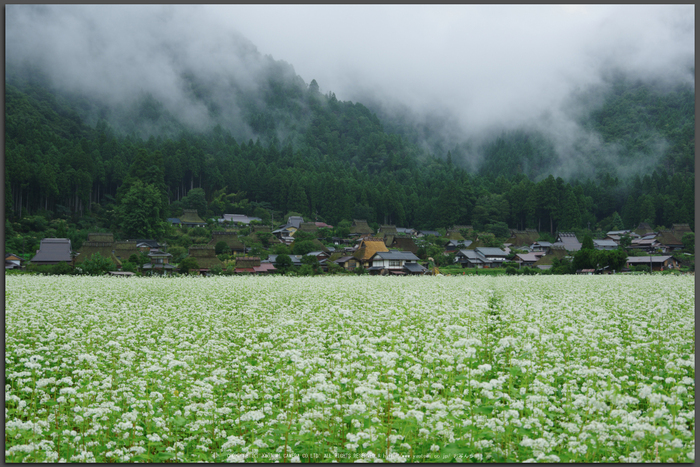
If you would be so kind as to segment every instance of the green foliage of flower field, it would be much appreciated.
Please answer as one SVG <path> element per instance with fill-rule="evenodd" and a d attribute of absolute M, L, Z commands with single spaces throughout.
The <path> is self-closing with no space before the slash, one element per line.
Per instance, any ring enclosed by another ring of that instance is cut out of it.
<path fill-rule="evenodd" d="M 446 462 L 453 460 L 491 462 L 633 462 L 637 461 L 690 462 L 694 460 L 694 284 L 692 276 L 308 277 L 133 278 L 20 275 L 6 277 L 5 366 L 5 462 L 78 461 L 117 462 L 333 461 Z"/>

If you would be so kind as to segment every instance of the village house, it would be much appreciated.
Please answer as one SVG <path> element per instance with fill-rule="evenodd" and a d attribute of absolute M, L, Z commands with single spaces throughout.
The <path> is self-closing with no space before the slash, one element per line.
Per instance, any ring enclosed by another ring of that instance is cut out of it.
<path fill-rule="evenodd" d="M 236 259 L 236 265 L 234 272 L 238 274 L 242 273 L 251 274 L 270 274 L 276 272 L 277 270 L 272 262 L 267 261 L 265 262 L 261 261 L 260 257 L 240 257 Z"/>
<path fill-rule="evenodd" d="M 409 251 L 417 255 L 418 247 L 412 238 L 398 236 L 393 238 L 391 242 L 388 242 L 388 239 L 385 239 L 385 244 L 387 248 L 400 250 L 403 251 Z"/>
<path fill-rule="evenodd" d="M 634 228 L 634 232 L 641 237 L 643 237 L 649 234 L 654 233 L 656 233 L 654 231 L 649 224 L 645 222 L 641 222 L 635 230 Z"/>
<path fill-rule="evenodd" d="M 445 243 L 444 248 L 445 248 L 444 253 L 447 254 L 459 251 L 457 250 L 468 248 L 473 242 L 470 240 L 456 240 L 450 239 Z"/>
<path fill-rule="evenodd" d="M 78 250 L 74 265 L 78 265 L 89 259 L 94 255 L 98 253 L 103 257 L 111 260 L 117 267 L 121 267 L 121 262 L 115 254 L 114 245 L 114 235 L 111 233 L 89 233 L 87 239 Z"/>
<path fill-rule="evenodd" d="M 506 259 L 507 253 L 503 250 L 499 248 L 489 247 L 478 247 L 474 250 L 487 259 L 491 261 L 492 267 L 500 267 Z"/>
<path fill-rule="evenodd" d="M 206 226 L 206 222 L 199 217 L 196 209 L 183 209 L 183 215 L 179 218 L 182 226 L 191 227 L 202 227 Z"/>
<path fill-rule="evenodd" d="M 40 249 L 36 251 L 35 256 L 31 259 L 31 263 L 37 265 L 55 265 L 61 263 L 73 264 L 73 256 L 71 248 L 71 241 L 67 238 L 43 238 L 40 243 Z"/>
<path fill-rule="evenodd" d="M 10 253 L 5 253 L 5 270 L 19 269 L 23 268 L 22 267 L 22 263 L 25 261 L 17 255 Z"/>
<path fill-rule="evenodd" d="M 508 241 L 515 247 L 518 248 L 531 245 L 537 241 L 539 237 L 537 230 L 531 229 L 524 230 L 511 230 L 511 236 Z"/>
<path fill-rule="evenodd" d="M 315 222 L 304 222 L 299 225 L 299 227 L 297 231 L 304 232 L 312 234 L 313 234 L 317 233 L 318 227 Z"/>
<path fill-rule="evenodd" d="M 653 271 L 662 271 L 671 269 L 679 269 L 681 264 L 671 256 L 633 256 L 627 258 L 626 264 L 628 268 L 641 265 L 650 266 Z"/>
<path fill-rule="evenodd" d="M 552 246 L 552 242 L 542 241 L 536 241 L 530 245 L 530 250 L 534 252 L 541 252 L 548 253 Z"/>
<path fill-rule="evenodd" d="M 651 233 L 651 234 L 638 238 L 632 240 L 630 245 L 628 248 L 636 250 L 640 250 L 652 253 L 662 249 L 662 244 L 658 241 L 656 237 L 656 233 Z"/>
<path fill-rule="evenodd" d="M 148 256 L 151 262 L 143 265 L 142 270 L 151 274 L 163 274 L 161 275 L 171 274 L 175 267 L 174 265 L 170 264 L 170 259 L 172 255 L 156 248 L 154 248 L 149 251 Z"/>
<path fill-rule="evenodd" d="M 533 267 L 538 260 L 546 254 L 540 250 L 539 252 L 523 253 L 516 254 L 513 260 L 518 263 L 520 267 Z"/>
<path fill-rule="evenodd" d="M 349 271 L 353 271 L 361 265 L 360 261 L 353 256 L 344 256 L 335 260 L 334 262 L 339 265 L 343 268 Z"/>
<path fill-rule="evenodd" d="M 353 219 L 352 225 L 350 229 L 350 236 L 365 237 L 372 236 L 374 232 L 366 220 Z"/>
<path fill-rule="evenodd" d="M 417 233 L 415 229 L 409 227 L 409 228 L 396 227 L 397 234 L 400 235 L 413 236 Z"/>
<path fill-rule="evenodd" d="M 683 244 L 681 240 L 675 235 L 673 231 L 669 230 L 660 230 L 657 235 L 656 239 L 660 245 L 659 248 L 664 253 L 669 253 L 674 251 L 683 250 Z"/>
<path fill-rule="evenodd" d="M 477 247 L 474 249 L 462 249 L 457 252 L 455 256 L 455 262 L 460 263 L 463 268 L 467 267 L 470 268 L 487 268 L 500 267 L 505 260 L 508 253 L 498 248 L 486 247 Z"/>
<path fill-rule="evenodd" d="M 423 267 L 418 264 L 419 258 L 411 252 L 405 251 L 395 251 L 377 252 L 372 255 L 369 261 L 370 266 L 367 270 L 372 274 L 385 274 L 389 273 L 397 275 L 404 275 L 408 273 L 416 274 L 414 271 L 423 271 Z M 406 266 L 414 263 L 414 266 Z"/>
<path fill-rule="evenodd" d="M 474 250 L 466 249 L 462 249 L 457 252 L 455 256 L 455 262 L 460 264 L 464 268 L 488 268 L 492 267 L 493 262 L 489 260 L 482 255 L 478 253 Z"/>
<path fill-rule="evenodd" d="M 595 250 L 599 250 L 610 251 L 618 248 L 618 244 L 614 241 L 609 239 L 594 239 L 593 241 Z"/>
<path fill-rule="evenodd" d="M 369 268 L 371 264 L 370 260 L 373 255 L 378 252 L 387 252 L 389 251 L 383 240 L 374 238 L 366 238 L 361 241 L 353 256 L 361 263 L 364 268 Z"/>
<path fill-rule="evenodd" d="M 188 253 L 190 257 L 194 258 L 199 267 L 196 269 L 191 269 L 190 272 L 196 272 L 202 275 L 208 275 L 214 266 L 220 266 L 223 270 L 223 264 L 216 255 L 215 248 L 207 245 L 193 245 L 188 248 Z"/>
<path fill-rule="evenodd" d="M 228 230 L 222 231 L 212 231 L 212 239 L 208 242 L 207 246 L 214 248 L 219 242 L 223 241 L 231 251 L 233 253 L 241 253 L 245 251 L 245 247 L 242 241 L 239 239 L 236 231 Z"/>
<path fill-rule="evenodd" d="M 429 235 L 432 235 L 436 237 L 440 237 L 440 233 L 438 231 L 432 230 L 421 230 L 416 233 L 416 237 L 418 238 L 422 238 Z"/>
<path fill-rule="evenodd" d="M 137 246 L 137 242 L 133 240 L 124 240 L 122 241 L 114 241 L 113 247 L 114 255 L 119 262 L 118 264 L 120 264 L 128 261 L 131 255 L 138 255 L 141 253 L 141 249 Z"/>
<path fill-rule="evenodd" d="M 552 246 L 547 254 L 542 256 L 535 262 L 533 266 L 539 269 L 544 270 L 551 269 L 553 262 L 554 258 L 561 260 L 567 257 L 567 253 L 566 249 L 562 246 Z"/>
<path fill-rule="evenodd" d="M 319 250 L 320 251 L 316 251 L 310 252 L 302 256 L 312 256 L 317 258 L 319 262 L 330 257 L 330 255 L 326 252 Z"/>
<path fill-rule="evenodd" d="M 571 251 L 573 252 L 581 250 L 582 245 L 573 232 L 559 232 L 556 240 L 553 246 L 563 246 L 567 251 Z"/>

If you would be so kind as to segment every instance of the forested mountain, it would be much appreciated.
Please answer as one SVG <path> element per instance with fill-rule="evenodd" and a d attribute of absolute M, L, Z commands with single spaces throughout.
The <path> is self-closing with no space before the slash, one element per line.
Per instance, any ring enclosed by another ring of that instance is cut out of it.
<path fill-rule="evenodd" d="M 592 150 L 586 163 L 595 166 L 594 176 L 576 176 L 576 166 L 568 178 L 555 177 L 564 157 L 546 135 L 527 129 L 508 130 L 480 142 L 445 143 L 443 153 L 432 152 L 421 140 L 433 133 L 433 149 L 438 139 L 429 127 L 419 128 L 386 115 L 387 124 L 360 102 L 339 101 L 333 93 L 322 94 L 314 80 L 308 86 L 287 63 L 256 57 L 259 82 L 240 85 L 234 81 L 206 79 L 199 73 L 182 73 L 193 102 L 206 110 L 210 127 L 195 127 L 182 115 L 172 113 L 153 95 L 143 95 L 132 104 L 117 108 L 54 88 L 39 72 L 30 76 L 9 69 L 6 78 L 6 220 L 15 221 L 37 215 L 50 219 L 64 216 L 86 228 L 104 228 L 123 236 L 158 236 L 165 228 L 165 218 L 178 216 L 197 201 L 187 195 L 195 188 L 203 188 L 206 200 L 198 206 L 202 218 L 236 212 L 278 220 L 289 211 L 334 224 L 355 218 L 419 228 L 446 227 L 455 224 L 474 224 L 478 229 L 531 228 L 548 231 L 586 228 L 634 227 L 641 221 L 668 226 L 674 223 L 694 223 L 694 89 L 685 85 L 666 90 L 655 84 L 618 77 L 599 108 L 581 117 L 581 123 L 606 144 L 614 145 L 616 157 L 633 163 L 644 156 L 645 172 L 627 174 L 603 153 Z M 480 153 L 478 166 L 463 163 L 468 151 Z M 133 210 L 143 210 L 143 221 L 134 221 Z"/>

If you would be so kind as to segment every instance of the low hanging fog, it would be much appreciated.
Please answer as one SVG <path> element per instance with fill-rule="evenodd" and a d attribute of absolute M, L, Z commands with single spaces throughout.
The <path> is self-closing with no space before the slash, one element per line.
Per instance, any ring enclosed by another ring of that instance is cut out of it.
<path fill-rule="evenodd" d="M 447 148 L 470 140 L 476 149 L 481 141 L 505 130 L 520 128 L 542 131 L 552 141 L 561 160 L 559 174 L 566 176 L 570 170 L 585 169 L 585 152 L 598 152 L 615 159 L 617 149 L 582 129 L 578 119 L 601 104 L 607 90 L 607 79 L 615 73 L 657 82 L 663 86 L 694 82 L 694 5 L 502 5 L 492 6 L 470 5 L 207 5 L 7 5 L 6 10 L 6 70 L 45 74 L 56 88 L 80 94 L 101 105 L 120 109 L 149 94 L 185 125 L 200 131 L 222 121 L 238 136 L 254 136 L 241 117 L 239 102 L 231 92 L 232 85 L 250 99 L 257 99 L 259 78 L 269 71 L 271 59 L 287 62 L 285 72 L 291 80 L 297 73 L 305 85 L 315 78 L 323 93 L 332 92 L 341 100 L 359 101 L 383 115 L 396 116 L 414 124 L 432 123 Z M 196 76 L 199 84 L 221 105 L 216 120 L 182 77 Z M 465 156 L 477 163 L 480 156 L 477 150 Z M 665 142 L 659 138 L 658 151 L 663 151 Z M 643 160 L 636 168 L 653 161 Z"/>

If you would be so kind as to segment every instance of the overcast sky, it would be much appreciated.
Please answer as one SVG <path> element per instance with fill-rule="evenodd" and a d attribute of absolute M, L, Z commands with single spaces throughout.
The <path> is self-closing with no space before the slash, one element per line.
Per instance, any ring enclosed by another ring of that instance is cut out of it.
<path fill-rule="evenodd" d="M 173 71 L 173 48 L 181 58 L 216 76 L 231 74 L 255 76 L 242 71 L 253 64 L 231 59 L 227 46 L 236 30 L 251 41 L 262 54 L 290 63 L 306 83 L 316 78 L 322 92 L 334 91 L 339 99 L 357 101 L 370 94 L 383 100 L 400 102 L 420 112 L 441 109 L 454 115 L 456 125 L 470 135 L 494 125 L 516 126 L 524 123 L 562 121 L 571 91 L 600 83 L 602 72 L 614 69 L 670 81 L 695 81 L 688 70 L 694 63 L 694 5 L 564 5 L 517 6 L 447 5 L 217 5 L 197 6 L 85 5 L 38 7 L 6 6 L 7 59 L 20 56 L 41 63 L 63 85 L 110 94 L 114 99 L 136 87 L 153 91 L 163 98 L 169 93 L 174 106 L 178 99 L 178 80 Z"/>
<path fill-rule="evenodd" d="M 646 75 L 691 79 L 687 71 L 694 60 L 694 5 L 568 5 L 564 6 L 396 5 L 294 6 L 258 5 L 250 6 L 207 7 L 212 14 L 219 13 L 221 23 L 231 24 L 257 45 L 261 52 L 289 62 L 307 82 L 315 78 L 323 91 L 333 91 L 340 99 L 357 99 L 366 89 L 420 108 L 444 106 L 454 110 L 466 126 L 479 126 L 509 115 L 509 119 L 524 120 L 535 117 L 557 105 L 574 89 L 599 82 L 602 70 L 612 66 Z"/>

